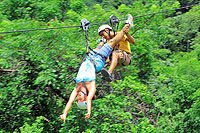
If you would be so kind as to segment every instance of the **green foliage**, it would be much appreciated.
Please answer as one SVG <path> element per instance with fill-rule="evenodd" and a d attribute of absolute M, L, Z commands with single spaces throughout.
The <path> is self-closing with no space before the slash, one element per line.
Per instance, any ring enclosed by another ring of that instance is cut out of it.
<path fill-rule="evenodd" d="M 24 123 L 23 127 L 20 128 L 20 132 L 23 133 L 42 133 L 44 124 L 43 125 L 42 119 L 43 121 L 44 117 L 36 117 L 38 118 L 34 121 L 36 122 L 31 123 L 31 125 L 29 125 L 29 124 L 25 122 L 25 125 Z"/>
<path fill-rule="evenodd" d="M 81 13 L 85 11 L 85 7 L 86 8 L 83 0 L 75 0 L 77 1 L 70 0 L 70 6 L 71 10 L 72 10 L 78 13 Z"/>
<path fill-rule="evenodd" d="M 75 85 L 73 79 L 76 75 L 79 66 L 85 55 L 85 36 L 81 28 L 63 28 L 63 29 L 3 34 L 0 35 L 0 127 L 0 132 L 67 132 L 71 133 L 78 132 L 88 133 L 99 132 L 134 132 L 142 133 L 161 132 L 165 133 L 184 132 L 192 133 L 199 132 L 200 122 L 199 114 L 200 96 L 200 68 L 199 64 L 200 58 L 199 9 L 199 5 L 195 5 L 191 9 L 173 10 L 181 5 L 191 4 L 192 1 L 176 1 L 168 0 L 164 1 L 141 0 L 133 1 L 105 0 L 87 1 L 79 0 L 75 1 L 71 0 L 53 0 L 49 1 L 33 0 L 2 0 L 0 4 L 0 32 L 25 29 L 48 28 L 79 25 L 82 18 L 88 19 L 91 23 L 89 31 L 89 38 L 92 49 L 96 46 L 99 38 L 97 32 L 100 22 L 107 23 L 111 14 L 120 18 L 119 30 L 124 24 L 123 18 L 126 18 L 128 13 L 134 14 L 134 26 L 130 31 L 136 40 L 136 44 L 131 45 L 132 53 L 132 61 L 131 65 L 115 70 L 122 73 L 122 79 L 108 84 L 102 81 L 100 73 L 97 76 L 97 100 L 93 100 L 93 107 L 91 117 L 87 123 L 84 118 L 86 111 L 80 109 L 74 104 L 67 116 L 66 124 L 58 119 Z M 198 3 L 196 0 L 192 3 Z"/>
<path fill-rule="evenodd" d="M 6 16 L 3 15 L 1 11 L 0 12 L 0 23 L 2 20 L 6 20 Z"/>
<path fill-rule="evenodd" d="M 65 11 L 68 6 L 62 5 L 63 1 L 59 0 L 52 0 L 48 2 L 47 1 L 35 0 L 3 0 L 0 5 L 0 9 L 2 10 L 2 13 L 9 17 L 7 18 L 11 20 L 20 19 L 36 19 L 40 21 L 48 21 L 52 19 L 59 19 L 64 18 L 63 14 L 63 10 Z M 6 7 L 8 8 L 3 8 Z"/>
<path fill-rule="evenodd" d="M 191 43 L 195 37 L 198 32 L 199 28 L 198 22 L 199 24 L 199 15 L 200 11 L 199 6 L 195 6 L 197 7 L 194 7 L 188 12 L 182 15 L 181 15 L 171 18 L 166 19 L 161 27 L 161 30 L 167 32 L 168 34 L 165 38 L 166 40 L 164 44 L 163 43 L 163 47 L 168 48 L 173 51 L 190 51 L 191 49 L 192 44 Z"/>
<path fill-rule="evenodd" d="M 73 22 L 80 22 L 81 18 L 82 19 L 80 15 L 76 12 L 73 10 L 68 10 L 66 14 L 67 18 L 68 18 Z"/>
<path fill-rule="evenodd" d="M 155 129 L 157 128 L 153 127 L 154 126 L 149 123 L 148 119 L 144 119 L 144 120 L 140 122 L 136 127 L 135 125 L 132 129 L 132 132 L 137 133 L 155 133 L 159 131 Z"/>
<path fill-rule="evenodd" d="M 164 61 L 163 60 L 155 64 L 154 68 L 156 72 L 160 72 L 157 78 L 153 77 L 150 83 L 152 87 L 152 91 L 157 95 L 157 102 L 155 103 L 155 107 L 159 108 L 160 112 L 164 115 L 160 119 L 159 124 L 165 131 L 176 132 L 181 132 L 185 131 L 190 132 L 199 132 L 197 127 L 199 122 L 198 116 L 199 114 L 197 110 L 198 107 L 196 106 L 200 99 L 197 98 L 200 85 L 199 83 L 200 79 L 199 74 L 200 76 L 199 58 L 198 60 L 199 52 L 199 46 L 195 45 L 196 41 L 194 41 L 194 50 L 190 52 L 186 53 L 178 53 L 172 58 L 168 60 Z M 170 124 L 172 128 L 167 127 Z M 188 128 L 193 125 L 193 128 Z M 167 95 L 163 95 L 163 93 L 166 94 Z"/>
<path fill-rule="evenodd" d="M 60 0 L 54 0 L 52 1 L 39 1 L 32 4 L 33 5 L 35 9 L 34 10 L 34 18 L 41 21 L 48 21 L 52 19 L 61 19 L 61 15 L 62 17 L 60 10 Z"/>
<path fill-rule="evenodd" d="M 125 92 L 125 95 L 127 92 L 127 95 L 135 96 L 136 100 L 137 98 L 142 101 L 138 101 L 140 102 L 143 101 L 147 103 L 150 103 L 154 101 L 151 93 L 148 91 L 146 86 L 137 81 L 136 82 L 136 78 L 131 76 L 127 76 L 123 81 L 119 80 L 119 81 L 116 82 L 118 83 L 113 83 L 113 87 L 115 88 L 117 94 L 117 92 L 118 92 L 122 93 L 120 92 Z"/>
<path fill-rule="evenodd" d="M 34 6 L 32 6 L 32 5 L 34 1 L 28 0 L 2 0 L 1 5 L 0 3 L 0 8 L 3 13 L 4 14 L 11 20 L 30 17 L 33 15 L 33 10 Z"/>

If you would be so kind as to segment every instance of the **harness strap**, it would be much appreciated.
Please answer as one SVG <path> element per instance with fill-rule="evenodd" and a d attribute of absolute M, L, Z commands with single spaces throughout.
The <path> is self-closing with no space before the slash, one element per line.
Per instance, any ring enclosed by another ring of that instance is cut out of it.
<path fill-rule="evenodd" d="M 89 46 L 89 50 L 90 50 L 96 54 L 101 56 L 102 58 L 106 59 L 107 57 L 95 51 L 90 47 Z M 86 54 L 90 54 L 88 53 L 90 52 L 86 53 Z"/>
<path fill-rule="evenodd" d="M 88 52 L 89 51 L 88 46 L 89 48 L 89 42 L 88 31 L 90 23 L 87 19 L 86 20 L 85 18 L 81 20 L 81 27 L 84 31 L 85 32 L 86 44 L 86 51 Z"/>
<path fill-rule="evenodd" d="M 96 71 L 96 61 L 95 63 L 94 59 L 91 58 L 89 54 L 89 52 L 86 53 L 86 54 L 89 58 L 90 62 L 94 65 Z M 86 56 L 85 59 L 87 58 Z"/>
<path fill-rule="evenodd" d="M 91 57 L 90 58 L 90 54 L 89 56 L 90 52 L 87 52 L 86 54 L 89 58 L 89 59 L 94 66 L 96 71 L 97 69 L 95 68 L 97 68 L 96 65 L 97 64 L 95 60 Z M 93 50 L 89 47 L 89 49 L 93 52 L 95 53 L 93 54 L 99 55 L 106 60 L 107 57 L 102 55 L 102 54 L 99 53 Z M 87 58 L 86 56 L 85 60 Z M 97 71 L 95 72 L 99 73 Z M 92 54 L 92 53 L 91 52 L 91 54 Z"/>

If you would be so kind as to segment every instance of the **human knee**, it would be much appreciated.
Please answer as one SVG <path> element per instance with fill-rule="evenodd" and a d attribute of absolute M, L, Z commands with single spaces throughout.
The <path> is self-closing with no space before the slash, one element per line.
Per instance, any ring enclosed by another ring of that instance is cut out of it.
<path fill-rule="evenodd" d="M 120 65 L 125 66 L 130 65 L 131 61 L 131 59 L 130 54 L 128 54 L 124 52 L 123 51 L 122 56 L 120 55 L 119 61 L 118 61 Z"/>

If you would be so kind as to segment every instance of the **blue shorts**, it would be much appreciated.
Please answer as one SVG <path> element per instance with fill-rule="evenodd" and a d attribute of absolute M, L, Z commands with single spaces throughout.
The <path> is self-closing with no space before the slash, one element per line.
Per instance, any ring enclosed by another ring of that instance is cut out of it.
<path fill-rule="evenodd" d="M 111 54 L 113 49 L 110 45 L 106 43 L 107 44 L 103 44 L 105 45 L 99 50 L 97 52 L 102 55 L 106 57 L 110 56 L 110 54 Z"/>
<path fill-rule="evenodd" d="M 83 82 L 87 82 L 95 80 L 96 78 L 95 68 L 93 64 L 90 60 L 86 59 L 81 65 L 79 69 L 78 73 L 75 79 L 76 83 Z"/>
<path fill-rule="evenodd" d="M 89 56 L 87 56 L 85 60 L 81 65 L 79 69 L 78 73 L 75 80 L 77 82 L 75 83 L 83 82 L 87 82 L 94 81 L 96 78 L 96 72 L 98 72 L 104 67 L 105 63 L 105 58 L 103 58 L 103 57 L 99 55 L 100 54 L 107 58 L 111 53 L 112 51 L 112 47 L 110 45 L 106 44 L 100 49 L 101 50 L 96 51 L 98 54 L 95 54 L 94 52 L 90 52 Z"/>
<path fill-rule="evenodd" d="M 96 70 L 96 72 L 98 72 L 104 67 L 105 63 L 106 58 L 109 56 L 110 56 L 110 53 L 111 55 L 113 49 L 110 45 L 106 43 L 101 49 L 97 51 L 95 50 L 93 50 L 99 54 L 95 54 L 95 53 L 91 51 L 88 58 L 89 59 L 93 62 L 94 62 Z M 105 58 L 103 57 L 107 57 Z"/>

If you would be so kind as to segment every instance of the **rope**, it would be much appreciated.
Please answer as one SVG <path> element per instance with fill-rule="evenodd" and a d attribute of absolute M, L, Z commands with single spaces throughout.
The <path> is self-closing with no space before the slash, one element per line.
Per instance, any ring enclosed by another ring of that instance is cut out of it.
<path fill-rule="evenodd" d="M 7 34 L 11 33 L 24 32 L 38 31 L 43 30 L 53 30 L 58 29 L 71 28 L 78 28 L 76 27 L 80 28 L 82 26 L 62 26 L 64 27 L 59 27 L 45 28 L 38 28 L 32 29 L 20 30 L 8 31 L 4 32 L 0 32 L 0 34 Z"/>
<path fill-rule="evenodd" d="M 10 31 L 0 32 L 0 34 L 7 34 L 14 33 L 23 32 L 21 33 L 26 32 L 38 31 L 43 30 L 54 30 L 58 29 L 71 28 L 81 28 L 80 24 L 79 26 L 66 26 L 60 27 L 44 28 L 40 28 L 30 29 L 20 30 L 16 30 Z M 150 13 L 142 15 L 134 16 L 134 18 L 138 18 L 146 16 L 159 14 L 161 13 L 165 13 L 169 11 L 178 10 L 189 8 L 195 6 L 193 5 L 189 5 L 191 6 L 186 6 L 179 8 L 172 9 L 160 11 L 158 12 Z M 109 22 L 107 21 L 108 22 L 103 22 L 93 23 L 90 25 L 99 25 L 106 24 Z M 123 21 L 127 19 L 125 18 L 121 18 L 123 19 L 119 19 L 119 21 Z"/>
<path fill-rule="evenodd" d="M 89 41 L 88 32 L 85 32 L 86 44 L 86 52 L 89 52 Z"/>

